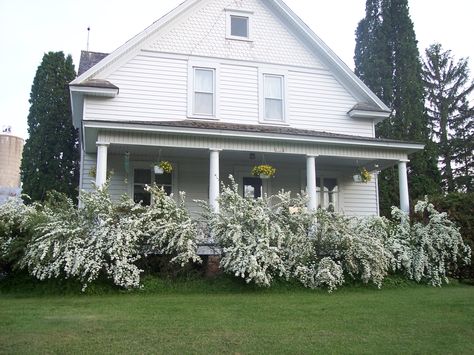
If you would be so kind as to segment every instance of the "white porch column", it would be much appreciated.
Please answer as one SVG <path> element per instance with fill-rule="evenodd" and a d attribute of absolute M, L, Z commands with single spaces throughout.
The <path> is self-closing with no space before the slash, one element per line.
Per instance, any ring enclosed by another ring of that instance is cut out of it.
<path fill-rule="evenodd" d="M 407 169 L 407 161 L 401 160 L 403 161 L 399 161 L 398 165 L 399 185 L 400 205 L 400 209 L 405 212 L 409 213 L 409 192 L 408 188 Z"/>
<path fill-rule="evenodd" d="M 106 183 L 107 175 L 107 159 L 108 143 L 102 143 L 96 142 L 97 148 L 97 154 L 96 177 L 96 185 L 97 187 L 101 187 Z"/>
<path fill-rule="evenodd" d="M 316 181 L 316 175 L 315 156 L 307 156 L 306 161 L 307 186 L 307 191 L 309 199 L 307 208 L 312 211 L 317 210 L 317 204 Z"/>
<path fill-rule="evenodd" d="M 213 212 L 218 213 L 219 211 L 218 196 L 219 198 L 219 186 L 220 182 L 219 173 L 219 154 L 220 150 L 216 149 L 210 149 L 210 160 L 209 183 L 209 203 L 211 208 Z"/>

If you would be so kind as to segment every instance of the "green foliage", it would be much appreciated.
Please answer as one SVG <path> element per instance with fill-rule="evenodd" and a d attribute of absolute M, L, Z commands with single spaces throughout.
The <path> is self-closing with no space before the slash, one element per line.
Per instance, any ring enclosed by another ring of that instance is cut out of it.
<path fill-rule="evenodd" d="M 424 113 L 424 98 L 421 66 L 413 24 L 409 16 L 407 0 L 366 0 L 366 17 L 360 21 L 356 33 L 355 72 L 373 92 L 377 94 L 393 111 L 391 117 L 377 125 L 376 133 L 377 137 L 421 142 L 427 144 L 425 150 L 411 155 L 408 167 L 408 176 L 410 187 L 410 198 L 414 200 L 428 194 L 438 193 L 439 189 L 440 176 L 437 168 L 437 155 L 430 145 L 427 117 Z M 393 168 L 381 173 L 379 183 L 381 211 L 383 215 L 389 216 L 389 207 L 398 204 L 398 178 Z"/>
<path fill-rule="evenodd" d="M 423 65 L 423 77 L 427 95 L 427 110 L 433 137 L 438 140 L 439 154 L 441 159 L 443 183 L 446 191 L 452 192 L 457 189 L 461 190 L 474 191 L 474 158 L 472 153 L 474 146 L 474 125 L 473 121 L 474 113 L 474 107 L 469 104 L 469 95 L 474 89 L 474 81 L 469 82 L 468 59 L 462 59 L 456 62 L 454 57 L 449 50 L 444 51 L 441 45 L 437 43 L 427 48 L 425 52 L 425 59 Z"/>
<path fill-rule="evenodd" d="M 451 193 L 444 196 L 439 195 L 430 197 L 430 201 L 434 204 L 435 208 L 440 211 L 446 212 L 450 219 L 458 225 L 462 236 L 465 242 L 474 250 L 474 193 Z M 467 278 L 474 280 L 474 258 L 471 258 L 471 263 L 470 267 L 465 267 L 460 270 L 460 277 Z"/>
<path fill-rule="evenodd" d="M 65 57 L 63 52 L 49 52 L 44 55 L 41 64 L 37 70 L 30 93 L 30 108 L 28 118 L 28 127 L 29 137 L 25 143 L 21 165 L 21 174 L 23 185 L 23 191 L 30 196 L 33 201 L 41 201 L 45 199 L 47 191 L 54 190 L 64 193 L 77 202 L 79 174 L 79 153 L 78 132 L 72 125 L 68 83 L 76 77 L 71 55 Z"/>

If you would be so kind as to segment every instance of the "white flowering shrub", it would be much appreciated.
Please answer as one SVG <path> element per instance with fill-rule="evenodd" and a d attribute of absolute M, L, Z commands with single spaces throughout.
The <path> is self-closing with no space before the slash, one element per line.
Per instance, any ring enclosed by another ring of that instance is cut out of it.
<path fill-rule="evenodd" d="M 417 203 L 414 209 L 415 213 L 419 219 L 411 223 L 407 214 L 395 207 L 392 210 L 392 215 L 396 221 L 386 242 L 386 246 L 393 256 L 392 265 L 395 270 L 403 272 L 408 278 L 418 281 L 425 281 L 434 286 L 441 286 L 443 282 L 448 282 L 447 276 L 460 265 L 466 265 L 470 264 L 471 252 L 469 246 L 465 245 L 458 228 L 447 218 L 447 214 L 438 212 L 430 202 L 426 199 Z"/>
<path fill-rule="evenodd" d="M 211 235 L 215 241 L 222 249 L 222 256 L 220 264 L 224 271 L 243 278 L 248 282 L 252 282 L 262 286 L 269 286 L 276 275 L 284 275 L 286 270 L 282 257 L 281 248 L 285 238 L 285 231 L 272 218 L 272 212 L 267 198 L 251 199 L 242 197 L 238 191 L 238 187 L 231 176 L 231 186 L 222 186 L 221 194 L 219 198 L 220 210 L 219 214 L 209 213 L 209 220 Z"/>
<path fill-rule="evenodd" d="M 151 206 L 147 206 L 140 218 L 143 226 L 144 243 L 145 247 L 144 250 L 145 254 L 156 253 L 172 255 L 171 262 L 175 262 L 183 266 L 187 263 L 192 262 L 202 263 L 201 259 L 197 254 L 197 243 L 199 232 L 196 221 L 192 219 L 184 204 L 185 195 L 182 191 L 179 195 L 179 201 L 177 202 L 171 197 L 167 195 L 162 188 L 153 185 L 146 188 L 151 194 L 154 202 Z"/>
<path fill-rule="evenodd" d="M 303 266 L 298 266 L 295 271 L 295 277 L 305 286 L 313 289 L 321 287 L 326 287 L 330 293 L 331 292 L 344 283 L 344 276 L 343 269 L 339 262 L 336 262 L 329 257 L 323 257 L 318 264 L 313 263 Z"/>
<path fill-rule="evenodd" d="M 30 234 L 28 221 L 34 210 L 31 206 L 26 206 L 20 198 L 9 198 L 4 204 L 0 205 L 0 271 L 3 267 L 8 268 L 14 267 L 19 260 L 23 255 L 25 247 L 28 242 L 31 235 Z"/>
<path fill-rule="evenodd" d="M 178 205 L 160 189 L 155 186 L 148 188 L 154 199 L 152 206 L 144 206 L 135 203 L 127 197 L 123 197 L 119 202 L 112 201 L 106 187 L 92 192 L 81 193 L 82 208 L 76 208 L 71 200 L 59 194 L 54 195 L 55 201 L 40 206 L 43 221 L 35 226 L 33 237 L 26 249 L 21 265 L 29 270 L 31 274 L 41 280 L 61 277 L 79 279 L 85 287 L 101 275 L 110 278 L 114 284 L 128 289 L 139 287 L 141 269 L 135 264 L 140 258 L 151 253 L 169 254 L 173 256 L 172 261 L 183 264 L 189 261 L 197 262 L 201 260 L 196 253 L 196 228 L 184 206 L 183 200 Z"/>
<path fill-rule="evenodd" d="M 384 240 L 387 234 L 388 223 L 385 219 L 377 217 L 369 217 L 361 218 L 345 216 L 340 214 L 328 212 L 324 210 L 319 210 L 317 216 L 317 234 L 315 242 L 315 253 L 319 258 L 327 256 L 340 262 L 343 269 L 346 274 L 353 279 L 360 280 L 365 283 L 372 282 L 380 288 L 389 268 L 390 254 L 384 249 Z"/>
<path fill-rule="evenodd" d="M 251 199 L 242 197 L 238 192 L 238 188 L 231 176 L 231 185 L 222 187 L 219 214 L 210 214 L 210 230 L 216 242 L 223 250 L 221 266 L 225 272 L 230 273 L 261 286 L 269 286 L 275 277 L 296 278 L 308 287 L 326 287 L 331 291 L 344 282 L 343 271 L 350 277 L 361 280 L 366 283 L 371 282 L 380 287 L 389 267 L 389 256 L 383 245 L 386 221 L 381 219 L 362 220 L 320 210 L 317 214 L 308 211 L 306 207 L 307 197 L 301 195 L 291 198 L 290 193 L 281 192 L 277 195 L 267 198 Z"/>
<path fill-rule="evenodd" d="M 91 193 L 84 192 L 81 196 L 83 208 L 77 209 L 71 200 L 63 196 L 56 195 L 57 201 L 53 204 L 46 203 L 42 210 L 45 220 L 36 227 L 34 237 L 28 245 L 22 262 L 23 266 L 27 267 L 31 274 L 41 280 L 60 277 L 69 278 L 75 278 L 83 282 L 85 288 L 91 282 L 97 279 L 101 272 L 113 280 L 114 284 L 127 288 L 137 287 L 139 283 L 140 270 L 134 264 L 139 258 L 139 241 L 141 234 L 139 214 L 143 207 L 133 203 L 129 200 L 124 199 L 118 203 L 113 203 L 106 189 L 99 189 Z"/>

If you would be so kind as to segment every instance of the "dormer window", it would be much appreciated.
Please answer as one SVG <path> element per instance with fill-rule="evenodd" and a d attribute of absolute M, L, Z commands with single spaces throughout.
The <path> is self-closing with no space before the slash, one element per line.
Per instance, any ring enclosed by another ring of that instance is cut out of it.
<path fill-rule="evenodd" d="M 226 10 L 227 17 L 226 21 L 227 25 L 226 37 L 229 39 L 249 41 L 251 40 L 251 18 L 252 12 L 241 10 Z"/>

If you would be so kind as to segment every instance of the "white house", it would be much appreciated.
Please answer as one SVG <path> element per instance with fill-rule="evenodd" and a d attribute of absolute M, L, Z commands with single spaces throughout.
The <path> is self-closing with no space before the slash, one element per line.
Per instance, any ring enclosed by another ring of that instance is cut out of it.
<path fill-rule="evenodd" d="M 217 198 L 221 180 L 232 174 L 245 195 L 257 197 L 262 193 L 272 194 L 282 189 L 298 192 L 307 189 L 310 197 L 309 207 L 330 207 L 351 215 L 378 215 L 377 170 L 399 164 L 401 208 L 408 209 L 408 192 L 406 169 L 409 154 L 423 148 L 421 144 L 377 139 L 373 136 L 375 123 L 388 117 L 391 112 L 318 37 L 280 0 L 188 0 L 110 54 L 82 52 L 79 77 L 70 84 L 74 125 L 79 128 L 82 149 L 80 189 L 91 190 L 94 180 L 98 186 L 104 184 L 108 172 L 112 171 L 110 191 L 115 198 L 126 193 L 138 201 L 151 202 L 143 186 L 154 181 L 163 186 L 167 192 L 186 191 L 189 210 L 196 211 L 194 199 L 209 200 L 214 209 L 218 210 Z M 251 176 L 251 167 L 264 163 L 273 165 L 277 170 L 275 178 L 265 180 Z M 168 160 L 174 168 L 171 174 L 154 175 L 152 167 L 156 160 Z M 368 183 L 355 182 L 353 177 L 364 166 L 375 177 Z"/>

